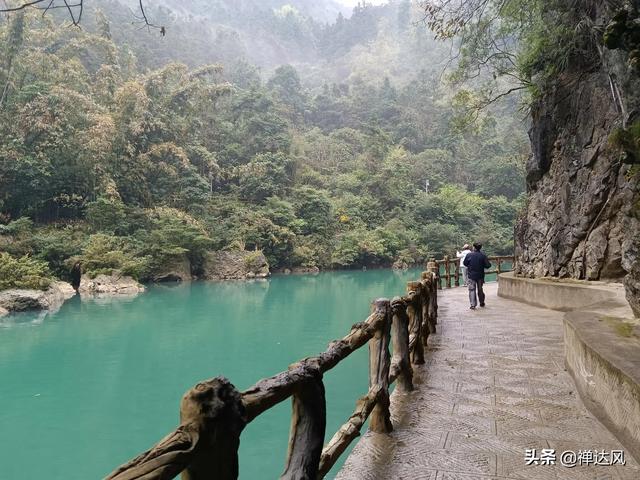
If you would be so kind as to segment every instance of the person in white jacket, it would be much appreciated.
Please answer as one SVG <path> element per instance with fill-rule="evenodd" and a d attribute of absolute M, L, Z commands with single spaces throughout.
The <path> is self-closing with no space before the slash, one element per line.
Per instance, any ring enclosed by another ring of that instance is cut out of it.
<path fill-rule="evenodd" d="M 456 251 L 456 255 L 460 260 L 460 267 L 462 271 L 463 279 L 463 286 L 468 286 L 468 268 L 464 265 L 464 261 L 467 254 L 471 252 L 469 244 L 465 244 L 462 248 L 462 251 Z"/>

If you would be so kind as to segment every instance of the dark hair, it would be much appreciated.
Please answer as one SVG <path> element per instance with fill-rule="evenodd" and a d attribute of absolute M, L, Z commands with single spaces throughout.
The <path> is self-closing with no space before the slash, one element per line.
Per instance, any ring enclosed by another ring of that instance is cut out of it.
<path fill-rule="evenodd" d="M 479 251 L 482 249 L 482 244 L 478 242 L 475 242 L 473 245 L 476 250 Z"/>

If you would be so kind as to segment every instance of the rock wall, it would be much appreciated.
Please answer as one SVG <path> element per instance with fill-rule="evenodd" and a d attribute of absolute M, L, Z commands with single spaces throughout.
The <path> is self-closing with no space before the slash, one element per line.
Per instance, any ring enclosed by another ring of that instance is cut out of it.
<path fill-rule="evenodd" d="M 595 280 L 624 280 L 628 299 L 636 315 L 640 317 L 640 201 L 637 160 L 615 139 L 640 120 L 640 71 L 629 58 L 629 52 L 621 48 L 611 50 L 594 41 L 590 48 L 580 54 L 550 88 L 532 107 L 532 125 L 529 132 L 533 154 L 527 166 L 528 203 L 516 227 L 517 273 L 530 277 L 553 276 Z M 595 25 L 608 25 L 617 13 L 606 9 L 605 2 L 581 2 L 582 15 L 589 16 Z"/>
<path fill-rule="evenodd" d="M 78 292 L 82 295 L 136 295 L 145 291 L 145 287 L 129 276 L 122 276 L 119 272 L 115 271 L 110 275 L 98 274 L 94 279 L 83 275 Z"/>
<path fill-rule="evenodd" d="M 186 282 L 192 280 L 191 263 L 186 254 L 174 258 L 173 261 L 163 266 L 162 270 L 154 275 L 151 280 L 156 283 L 171 282 Z"/>
<path fill-rule="evenodd" d="M 208 280 L 250 279 L 255 278 L 265 278 L 270 275 L 269 266 L 266 258 L 261 252 L 245 251 L 216 251 L 207 253 L 203 266 L 202 278 Z"/>

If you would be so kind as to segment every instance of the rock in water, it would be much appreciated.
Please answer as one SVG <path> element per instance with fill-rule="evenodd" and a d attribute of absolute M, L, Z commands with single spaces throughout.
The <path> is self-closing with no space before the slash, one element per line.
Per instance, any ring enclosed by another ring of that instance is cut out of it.
<path fill-rule="evenodd" d="M 43 310 L 56 311 L 68 299 L 76 294 L 70 284 L 58 281 L 53 283 L 46 291 L 27 289 L 11 289 L 0 292 L 0 317 L 8 313 L 34 310 Z"/>

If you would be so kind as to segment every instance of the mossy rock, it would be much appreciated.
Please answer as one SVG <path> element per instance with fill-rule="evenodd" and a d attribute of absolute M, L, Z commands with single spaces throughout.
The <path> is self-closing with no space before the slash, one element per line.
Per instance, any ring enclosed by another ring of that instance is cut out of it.
<path fill-rule="evenodd" d="M 603 35 L 603 42 L 606 47 L 612 50 L 622 48 L 624 44 L 624 38 L 627 28 L 628 10 L 621 10 L 614 16 L 607 26 Z"/>
<path fill-rule="evenodd" d="M 621 128 L 614 130 L 609 137 L 609 144 L 613 147 L 621 150 L 623 153 L 621 160 L 623 163 L 630 164 L 640 164 L 640 121 L 637 121 L 625 129 Z"/>

